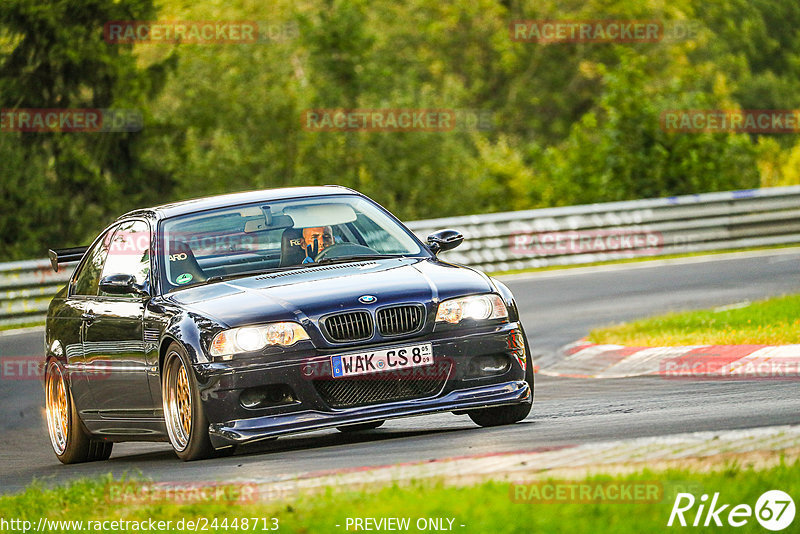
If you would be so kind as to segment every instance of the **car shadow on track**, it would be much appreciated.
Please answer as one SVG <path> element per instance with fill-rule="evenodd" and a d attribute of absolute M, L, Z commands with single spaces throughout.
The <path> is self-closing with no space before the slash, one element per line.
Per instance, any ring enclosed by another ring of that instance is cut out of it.
<path fill-rule="evenodd" d="M 281 438 L 266 442 L 258 442 L 242 446 L 237 450 L 236 457 L 244 457 L 266 453 L 289 452 L 317 449 L 358 444 L 367 444 L 376 442 L 425 436 L 432 436 L 443 435 L 471 430 L 473 428 L 458 428 L 407 430 L 378 429 L 349 433 L 338 433 L 299 435 Z"/>
<path fill-rule="evenodd" d="M 258 460 L 260 456 L 267 456 L 271 454 L 314 451 L 322 451 L 336 447 L 386 442 L 411 438 L 444 436 L 459 434 L 468 435 L 476 431 L 489 431 L 493 429 L 483 429 L 467 421 L 455 426 L 444 428 L 397 429 L 385 428 L 348 433 L 332 431 L 313 432 L 246 444 L 238 447 L 234 455 L 229 457 L 215 458 L 201 461 L 218 464 L 233 463 L 243 460 Z M 176 456 L 168 448 L 163 451 L 157 451 L 129 454 L 115 452 L 109 461 L 113 463 L 131 462 L 138 465 L 177 460 Z M 516 425 L 526 425 L 525 421 Z"/>

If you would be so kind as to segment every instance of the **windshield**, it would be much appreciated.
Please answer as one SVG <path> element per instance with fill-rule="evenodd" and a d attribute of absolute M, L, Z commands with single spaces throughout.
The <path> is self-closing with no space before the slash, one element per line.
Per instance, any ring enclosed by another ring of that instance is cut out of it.
<path fill-rule="evenodd" d="M 305 267 L 328 262 L 403 256 L 423 255 L 423 250 L 411 233 L 372 202 L 360 196 L 344 195 L 278 201 L 236 206 L 172 218 L 162 223 L 161 240 L 164 292 L 205 282 L 250 273 Z"/>

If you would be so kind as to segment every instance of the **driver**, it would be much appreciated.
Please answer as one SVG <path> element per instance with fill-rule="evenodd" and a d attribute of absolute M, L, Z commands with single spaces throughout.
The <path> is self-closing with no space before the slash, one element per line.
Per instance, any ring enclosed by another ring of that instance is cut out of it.
<path fill-rule="evenodd" d="M 307 263 L 314 262 L 318 254 L 335 243 L 331 226 L 325 226 L 323 227 L 314 227 L 304 228 L 302 233 L 303 237 L 303 244 L 306 253 L 306 257 L 302 263 Z"/>

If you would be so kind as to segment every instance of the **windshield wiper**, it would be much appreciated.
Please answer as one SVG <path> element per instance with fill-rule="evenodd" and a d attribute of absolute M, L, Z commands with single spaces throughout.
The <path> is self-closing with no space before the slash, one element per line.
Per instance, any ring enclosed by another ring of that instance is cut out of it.
<path fill-rule="evenodd" d="M 395 259 L 409 257 L 401 254 L 375 254 L 371 255 L 361 255 L 333 258 L 325 258 L 317 262 L 311 262 L 303 264 L 279 267 L 274 268 L 248 271 L 211 276 L 202 283 L 207 285 L 228 280 L 277 272 L 292 270 L 300 270 L 321 265 L 351 262 L 376 260 L 383 259 Z"/>
<path fill-rule="evenodd" d="M 408 256 L 401 254 L 373 254 L 369 255 L 357 255 L 333 258 L 324 258 L 320 261 L 304 264 L 304 266 L 309 267 L 317 265 L 322 265 L 336 263 L 340 263 L 386 259 L 406 258 Z"/>
<path fill-rule="evenodd" d="M 223 281 L 233 279 L 259 275 L 302 268 L 302 265 L 294 265 L 292 266 L 288 266 L 257 270 L 246 271 L 235 273 L 231 273 L 223 275 L 215 275 L 205 280 L 204 284 L 209 284 Z"/>

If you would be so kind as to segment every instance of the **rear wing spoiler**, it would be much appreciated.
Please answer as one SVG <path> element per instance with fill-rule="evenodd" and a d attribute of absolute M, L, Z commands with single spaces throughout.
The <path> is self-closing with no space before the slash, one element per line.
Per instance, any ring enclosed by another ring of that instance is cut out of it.
<path fill-rule="evenodd" d="M 49 249 L 48 254 L 52 267 L 55 272 L 58 272 L 58 266 L 62 264 L 79 262 L 89 247 L 85 246 L 83 247 L 79 247 L 60 249 Z"/>

